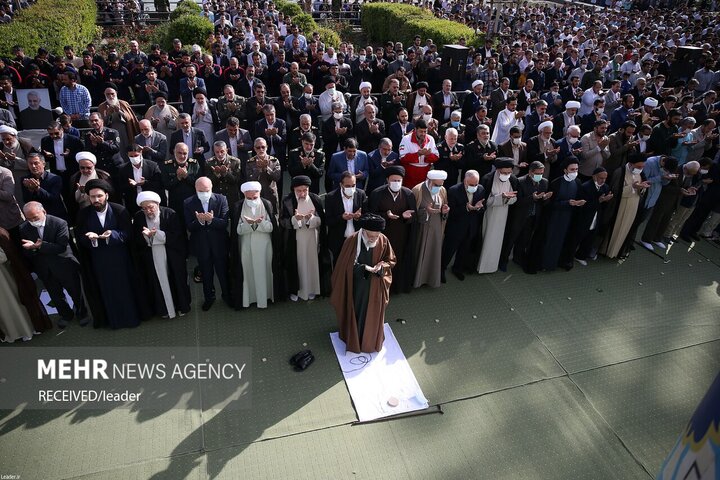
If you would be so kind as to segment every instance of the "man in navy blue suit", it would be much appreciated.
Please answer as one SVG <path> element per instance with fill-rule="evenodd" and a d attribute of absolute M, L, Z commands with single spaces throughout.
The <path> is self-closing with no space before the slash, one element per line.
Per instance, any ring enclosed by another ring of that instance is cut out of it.
<path fill-rule="evenodd" d="M 346 171 L 353 173 L 356 177 L 358 188 L 363 189 L 369 174 L 368 158 L 365 152 L 358 150 L 358 142 L 353 138 L 348 138 L 344 144 L 344 151 L 338 152 L 332 155 L 328 172 L 332 185 L 333 190 L 339 187 L 342 174 Z"/>
<path fill-rule="evenodd" d="M 27 163 L 30 174 L 22 179 L 23 202 L 26 203 L 33 201 L 38 201 L 49 214 L 65 220 L 68 219 L 67 211 L 62 197 L 63 187 L 62 177 L 50 172 L 45 169 L 46 163 L 44 158 L 38 152 L 33 152 L 27 155 Z"/>
<path fill-rule="evenodd" d="M 450 208 L 446 227 L 442 251 L 441 268 L 441 281 L 445 284 L 445 271 L 454 254 L 456 259 L 451 270 L 461 282 L 465 277 L 465 272 L 472 271 L 477 262 L 472 257 L 473 244 L 477 242 L 477 237 L 481 223 L 485 191 L 480 182 L 480 174 L 475 170 L 468 170 L 465 174 L 463 182 L 454 185 L 448 189 L 448 204 Z"/>
<path fill-rule="evenodd" d="M 399 155 L 393 151 L 393 146 L 392 141 L 388 138 L 382 138 L 379 143 L 378 148 L 371 152 L 368 156 L 369 177 L 366 186 L 365 191 L 370 193 L 377 188 L 386 185 L 386 168 L 393 165 L 399 165 Z"/>
<path fill-rule="evenodd" d="M 195 183 L 196 195 L 186 199 L 184 203 L 184 214 L 187 228 L 190 233 L 190 249 L 197 259 L 202 273 L 204 300 L 202 311 L 208 311 L 215 301 L 214 275 L 217 275 L 221 287 L 223 300 L 230 306 L 227 270 L 228 238 L 227 232 L 229 209 L 226 197 L 220 194 L 212 193 L 212 181 L 206 177 L 199 177 Z"/>

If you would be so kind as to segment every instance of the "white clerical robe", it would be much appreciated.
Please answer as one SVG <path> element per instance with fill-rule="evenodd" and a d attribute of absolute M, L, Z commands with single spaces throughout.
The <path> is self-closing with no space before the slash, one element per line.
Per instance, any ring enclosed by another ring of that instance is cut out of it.
<path fill-rule="evenodd" d="M 258 308 L 267 308 L 268 298 L 274 302 L 272 261 L 273 257 L 272 236 L 273 226 L 262 203 L 254 208 L 245 201 L 242 206 L 240 221 L 237 228 L 237 232 L 239 236 L 239 245 L 243 274 L 243 307 L 249 307 L 251 303 L 256 303 Z M 244 218 L 256 219 L 260 217 L 264 218 L 260 223 L 252 225 L 246 222 Z"/>
<path fill-rule="evenodd" d="M 166 248 L 166 235 L 164 231 L 160 229 L 159 218 L 151 219 L 146 216 L 146 221 L 148 229 L 157 228 L 156 232 L 154 236 L 150 237 L 143 235 L 146 241 L 151 248 L 154 267 L 161 289 L 167 312 L 168 318 L 175 318 L 176 314 L 172 293 L 169 281 L 169 273 Z"/>
<path fill-rule="evenodd" d="M 516 197 L 505 200 L 502 196 L 503 193 L 510 192 L 512 188 L 510 181 L 502 182 L 499 180 L 497 172 L 494 175 L 490 194 L 487 200 L 486 210 L 483 221 L 482 229 L 483 243 L 478 268 L 478 273 L 491 273 L 497 271 L 502 247 L 509 206 L 513 204 L 517 201 Z"/>
<path fill-rule="evenodd" d="M 296 232 L 296 255 L 298 267 L 299 290 L 297 296 L 306 301 L 310 295 L 314 296 L 320 294 L 320 281 L 318 257 L 318 229 L 321 225 L 321 218 L 314 213 L 307 222 L 305 219 L 299 221 L 293 217 L 292 224 Z M 315 209 L 314 205 L 309 197 L 304 200 L 299 200 L 297 209 L 299 214 L 307 214 Z"/>

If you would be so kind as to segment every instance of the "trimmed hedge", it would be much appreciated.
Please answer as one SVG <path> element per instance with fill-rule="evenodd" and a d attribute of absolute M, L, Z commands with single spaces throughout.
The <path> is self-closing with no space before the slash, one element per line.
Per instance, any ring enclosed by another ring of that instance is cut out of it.
<path fill-rule="evenodd" d="M 0 25 L 0 55 L 11 56 L 11 50 L 13 46 L 20 45 L 28 55 L 34 56 L 39 47 L 43 47 L 54 53 L 62 53 L 64 45 L 69 45 L 81 49 L 95 38 L 97 30 L 96 26 L 97 8 L 95 0 L 38 0 L 36 3 L 25 9 L 20 10 L 11 23 Z"/>
<path fill-rule="evenodd" d="M 330 28 L 324 27 L 318 27 L 312 31 L 317 31 L 320 35 L 321 40 L 326 46 L 331 46 L 335 48 L 339 47 L 341 41 L 340 37 L 336 31 Z"/>
<path fill-rule="evenodd" d="M 198 4 L 191 0 L 182 0 L 170 14 L 170 19 L 171 21 L 176 19 L 183 15 L 200 15 L 202 11 L 201 7 Z"/>
<path fill-rule="evenodd" d="M 302 7 L 297 3 L 290 2 L 286 0 L 276 0 L 275 3 L 277 9 L 285 15 L 289 16 L 294 17 L 303 13 Z"/>
<path fill-rule="evenodd" d="M 406 46 L 412 44 L 415 35 L 419 35 L 424 39 L 431 38 L 438 47 L 447 44 L 457 44 L 460 38 L 465 38 L 468 46 L 482 46 L 484 36 L 475 34 L 472 29 L 454 21 L 438 19 L 428 11 L 411 5 L 388 3 L 363 3 L 361 16 L 363 29 L 373 43 L 383 43 L 387 41 L 400 41 Z"/>

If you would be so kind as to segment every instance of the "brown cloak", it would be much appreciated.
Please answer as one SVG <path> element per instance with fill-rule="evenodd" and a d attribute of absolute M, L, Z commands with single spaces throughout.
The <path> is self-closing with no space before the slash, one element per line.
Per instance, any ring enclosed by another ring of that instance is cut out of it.
<path fill-rule="evenodd" d="M 363 340 L 358 339 L 357 322 L 354 309 L 353 294 L 353 269 L 356 257 L 357 237 L 361 232 L 356 232 L 345 241 L 332 275 L 332 292 L 330 301 L 335 309 L 339 324 L 339 336 L 346 344 L 346 350 L 356 353 L 364 352 L 368 353 L 381 351 L 384 339 L 384 318 L 385 310 L 389 300 L 389 293 L 392 280 L 392 269 L 397 261 L 389 240 L 383 234 L 379 235 L 377 244 L 373 251 L 373 265 L 383 261 L 383 276 L 372 275 L 368 307 L 365 322 Z"/>

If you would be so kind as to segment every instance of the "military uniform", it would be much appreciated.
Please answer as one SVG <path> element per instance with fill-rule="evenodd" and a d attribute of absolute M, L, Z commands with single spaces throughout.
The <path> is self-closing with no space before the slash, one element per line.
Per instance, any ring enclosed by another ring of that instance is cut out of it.
<path fill-rule="evenodd" d="M 169 191 L 168 204 L 178 215 L 178 219 L 183 220 L 184 200 L 195 194 L 195 181 L 202 175 L 197 160 L 191 158 L 183 165 L 187 167 L 187 176 L 182 179 L 178 179 L 177 174 L 177 170 L 180 166 L 174 158 L 166 161 L 162 166 L 162 180 L 163 186 Z"/>
<path fill-rule="evenodd" d="M 221 194 L 227 197 L 229 207 L 232 211 L 235 205 L 239 200 L 239 190 L 238 186 L 242 179 L 241 162 L 238 158 L 227 154 L 225 158 L 222 162 L 215 157 L 210 158 L 206 163 L 205 175 L 212 181 L 213 187 L 213 192 Z M 229 170 L 223 175 L 216 174 L 212 168 L 225 165 Z"/>

